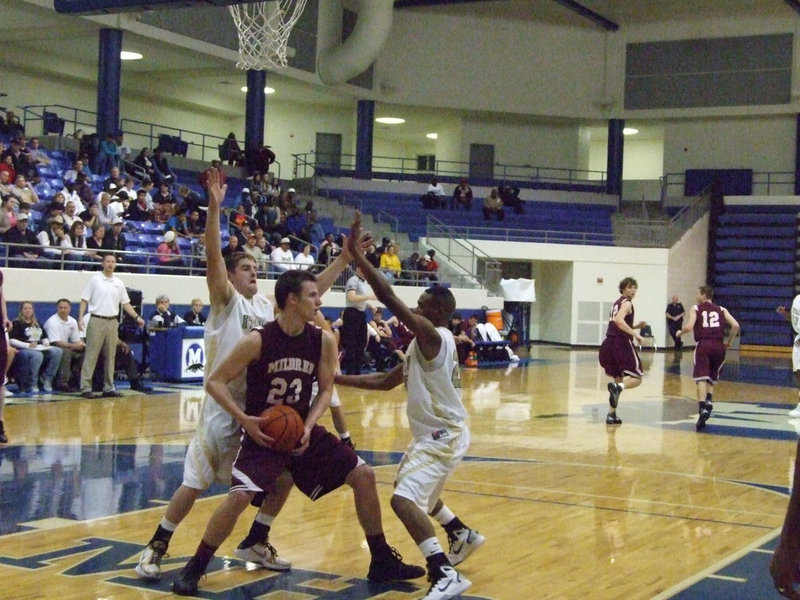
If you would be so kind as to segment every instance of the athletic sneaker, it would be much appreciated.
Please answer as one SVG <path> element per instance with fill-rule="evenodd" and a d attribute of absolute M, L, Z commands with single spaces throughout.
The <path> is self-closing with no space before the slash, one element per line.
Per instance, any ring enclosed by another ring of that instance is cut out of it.
<path fill-rule="evenodd" d="M 368 575 L 368 580 L 375 582 L 397 581 L 415 579 L 425 575 L 425 569 L 418 566 L 406 564 L 402 562 L 402 557 L 394 548 L 390 548 L 391 553 L 388 557 L 381 560 L 373 558 L 370 564 Z"/>
<path fill-rule="evenodd" d="M 623 422 L 622 421 L 616 414 L 609 413 L 606 418 L 606 424 L 609 425 L 619 425 Z"/>
<path fill-rule="evenodd" d="M 706 422 L 710 417 L 711 411 L 713 407 L 710 403 L 704 402 L 702 407 L 699 412 L 699 416 L 698 420 L 696 424 L 696 431 L 699 431 L 705 428 Z"/>
<path fill-rule="evenodd" d="M 428 579 L 431 583 L 428 593 L 420 600 L 447 600 L 455 597 L 465 591 L 471 586 L 471 582 L 460 574 L 449 565 L 439 566 L 435 575 L 432 573 L 428 575 Z"/>
<path fill-rule="evenodd" d="M 204 570 L 199 570 L 195 565 L 195 558 L 193 557 L 180 572 L 172 585 L 172 590 L 176 595 L 185 596 L 194 596 L 197 594 L 199 581 L 204 577 Z"/>
<path fill-rule="evenodd" d="M 459 529 L 448 535 L 449 545 L 449 550 L 447 557 L 451 565 L 455 566 L 461 563 L 475 550 L 485 542 L 485 537 L 477 531 L 470 529 Z"/>
<path fill-rule="evenodd" d="M 8 439 L 6 433 L 4 429 L 4 425 L 3 421 L 0 421 L 0 444 L 6 444 L 8 443 Z"/>
<path fill-rule="evenodd" d="M 791 418 L 800 418 L 800 402 L 797 407 L 794 409 L 788 412 L 788 416 Z"/>
<path fill-rule="evenodd" d="M 623 388 L 618 384 L 614 382 L 610 382 L 607 387 L 609 392 L 609 403 L 612 408 L 616 409 L 618 405 L 619 396 Z"/>
<path fill-rule="evenodd" d="M 245 548 L 236 548 L 234 551 L 235 556 L 244 561 L 260 565 L 265 568 L 277 571 L 288 571 L 291 567 L 291 563 L 279 557 L 275 548 L 268 542 L 256 544 Z"/>
<path fill-rule="evenodd" d="M 160 564 L 162 559 L 166 553 L 167 548 L 165 543 L 161 541 L 154 541 L 146 546 L 135 569 L 140 578 L 150 580 L 159 580 L 161 577 L 161 571 Z"/>

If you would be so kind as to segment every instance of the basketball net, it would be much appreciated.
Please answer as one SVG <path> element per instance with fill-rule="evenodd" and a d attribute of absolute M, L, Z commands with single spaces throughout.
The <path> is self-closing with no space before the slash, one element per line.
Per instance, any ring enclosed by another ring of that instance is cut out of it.
<path fill-rule="evenodd" d="M 256 70 L 281 69 L 287 67 L 287 44 L 292 29 L 305 8 L 306 0 L 274 0 L 276 1 L 253 2 L 230 5 L 229 10 L 237 28 L 239 43 L 239 60 L 235 66 L 243 70 L 251 69 Z"/>

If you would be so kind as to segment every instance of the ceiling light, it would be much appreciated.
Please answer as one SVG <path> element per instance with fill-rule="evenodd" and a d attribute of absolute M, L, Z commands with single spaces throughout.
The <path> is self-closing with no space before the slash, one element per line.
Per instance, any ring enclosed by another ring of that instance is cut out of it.
<path fill-rule="evenodd" d="M 270 94 L 274 94 L 276 90 L 273 88 L 269 87 L 265 87 L 264 89 L 264 93 L 268 95 Z M 246 93 L 248 91 L 248 87 L 247 86 L 243 86 L 239 89 L 241 89 L 241 91 Z"/>
<path fill-rule="evenodd" d="M 377 123 L 388 124 L 401 124 L 405 122 L 405 119 L 392 117 L 380 117 L 375 119 Z"/>
<path fill-rule="evenodd" d="M 143 58 L 143 55 L 137 52 L 129 51 L 120 51 L 120 60 L 139 60 Z"/>
<path fill-rule="evenodd" d="M 639 133 L 639 130 L 635 128 L 627 127 L 623 129 L 623 135 L 634 135 Z"/>
<path fill-rule="evenodd" d="M 438 133 L 432 132 L 433 133 L 428 133 L 426 134 L 426 138 L 433 139 L 433 140 L 438 139 Z"/>

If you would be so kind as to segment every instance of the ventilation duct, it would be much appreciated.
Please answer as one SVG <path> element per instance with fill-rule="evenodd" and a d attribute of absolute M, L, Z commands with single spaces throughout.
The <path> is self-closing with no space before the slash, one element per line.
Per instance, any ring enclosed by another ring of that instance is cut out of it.
<path fill-rule="evenodd" d="M 318 64 L 318 75 L 325 85 L 334 85 L 345 82 L 363 72 L 374 62 L 384 46 L 391 31 L 393 14 L 393 0 L 360 0 L 356 24 L 351 34 L 344 43 L 325 50 L 320 53 Z"/>

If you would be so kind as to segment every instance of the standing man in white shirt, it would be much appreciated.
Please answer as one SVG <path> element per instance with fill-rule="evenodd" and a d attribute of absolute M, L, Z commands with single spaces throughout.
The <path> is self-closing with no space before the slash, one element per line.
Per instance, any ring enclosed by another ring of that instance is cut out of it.
<path fill-rule="evenodd" d="M 57 312 L 46 320 L 44 327 L 46 335 L 51 345 L 62 349 L 62 357 L 54 387 L 55 391 L 73 393 L 78 390 L 70 381 L 79 381 L 86 345 L 82 339 L 76 319 L 70 316 L 71 304 L 68 299 L 62 298 L 57 301 Z"/>
<path fill-rule="evenodd" d="M 114 385 L 114 373 L 116 349 L 118 340 L 118 315 L 120 307 L 141 327 L 146 323 L 132 306 L 124 283 L 113 274 L 116 267 L 116 257 L 112 254 L 105 254 L 102 263 L 102 272 L 92 276 L 81 295 L 78 323 L 79 328 L 83 330 L 83 319 L 88 310 L 90 317 L 86 330 L 86 347 L 80 381 L 80 393 L 83 398 L 93 398 L 92 387 L 92 377 L 101 349 L 105 359 L 103 397 L 122 397 Z"/>

